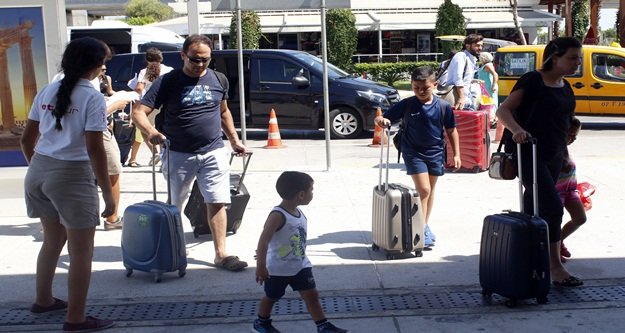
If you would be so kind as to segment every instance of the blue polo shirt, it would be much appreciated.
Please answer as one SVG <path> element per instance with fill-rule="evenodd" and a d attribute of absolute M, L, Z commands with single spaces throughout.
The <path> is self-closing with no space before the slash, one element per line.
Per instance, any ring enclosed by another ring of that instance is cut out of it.
<path fill-rule="evenodd" d="M 388 119 L 393 123 L 401 120 L 406 112 L 411 113 L 407 118 L 407 125 L 403 125 L 405 129 L 402 141 L 402 152 L 422 152 L 423 150 L 440 149 L 444 149 L 445 141 L 443 131 L 446 129 L 456 128 L 455 117 L 450 104 L 435 96 L 431 104 L 423 104 L 414 96 L 413 96 L 402 100 L 384 113 L 384 117 Z"/>

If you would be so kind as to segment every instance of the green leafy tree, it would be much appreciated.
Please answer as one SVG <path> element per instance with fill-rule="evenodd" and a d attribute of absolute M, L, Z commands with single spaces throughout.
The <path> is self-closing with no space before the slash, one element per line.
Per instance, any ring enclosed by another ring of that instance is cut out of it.
<path fill-rule="evenodd" d="M 573 36 L 581 41 L 583 41 L 588 29 L 590 23 L 589 4 L 589 0 L 578 0 L 573 3 L 572 10 L 572 20 Z"/>
<path fill-rule="evenodd" d="M 611 28 L 607 29 L 602 32 L 605 39 L 616 40 L 617 38 L 617 34 L 615 28 Z"/>
<path fill-rule="evenodd" d="M 329 9 L 326 14 L 326 18 L 327 58 L 329 62 L 349 72 L 353 71 L 353 67 L 352 56 L 356 51 L 358 36 L 358 32 L 355 24 L 356 20 L 354 15 L 350 9 Z"/>
<path fill-rule="evenodd" d="M 451 2 L 451 0 L 445 0 L 438 9 L 435 27 L 437 36 L 452 35 L 466 35 L 465 24 L 465 19 L 462 8 L 458 5 Z M 441 42 L 443 55 L 449 54 L 450 51 L 455 50 L 461 50 L 463 47 L 462 42 Z"/>
<path fill-rule="evenodd" d="M 126 19 L 126 23 L 130 25 L 145 25 L 157 22 L 157 20 L 150 16 L 146 16 L 148 17 L 130 17 Z"/>
<path fill-rule="evenodd" d="M 173 17 L 174 13 L 173 9 L 157 0 L 131 0 L 126 7 L 126 14 L 127 18 L 126 23 L 134 25 L 138 25 L 151 23 L 165 20 Z"/>
<path fill-rule="evenodd" d="M 260 23 L 260 19 L 256 12 L 252 11 L 241 11 L 242 45 L 244 49 L 259 49 L 260 39 L 263 36 Z M 238 49 L 237 34 L 237 15 L 235 10 L 231 19 L 230 30 L 229 49 Z"/>

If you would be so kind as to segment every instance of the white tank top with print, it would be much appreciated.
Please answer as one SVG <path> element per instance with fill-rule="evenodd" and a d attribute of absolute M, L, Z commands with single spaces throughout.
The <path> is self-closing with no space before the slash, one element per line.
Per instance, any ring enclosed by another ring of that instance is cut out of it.
<path fill-rule="evenodd" d="M 267 255 L 267 268 L 270 275 L 279 276 L 291 276 L 296 275 L 301 269 L 313 266 L 306 255 L 307 227 L 307 220 L 302 211 L 298 209 L 299 216 L 295 216 L 280 207 L 276 206 L 271 210 L 282 213 L 285 218 L 285 223 L 281 229 L 275 232 L 269 243 Z"/>

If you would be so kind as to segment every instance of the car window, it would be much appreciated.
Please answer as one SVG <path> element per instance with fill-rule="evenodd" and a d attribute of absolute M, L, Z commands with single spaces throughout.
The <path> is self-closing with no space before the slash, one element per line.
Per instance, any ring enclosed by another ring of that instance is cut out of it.
<path fill-rule="evenodd" d="M 118 83 L 122 82 L 125 86 L 127 83 L 134 75 L 132 71 L 132 56 L 123 55 L 111 57 L 111 59 L 107 64 L 107 75 L 111 76 L 112 83 L 114 86 Z"/>
<path fill-rule="evenodd" d="M 616 55 L 608 54 L 594 53 L 592 56 L 592 68 L 593 76 L 602 80 L 620 82 L 625 82 L 625 58 Z"/>
<path fill-rule="evenodd" d="M 183 64 L 183 62 L 181 57 L 180 52 L 163 52 L 163 61 L 162 63 L 166 65 L 176 69 L 178 68 L 182 68 Z"/>
<path fill-rule="evenodd" d="M 291 81 L 300 71 L 302 67 L 293 63 L 279 59 L 259 59 L 259 71 L 260 80 L 258 81 L 265 82 L 292 83 Z"/>
<path fill-rule="evenodd" d="M 499 76 L 520 76 L 536 68 L 536 58 L 537 56 L 535 52 L 502 52 L 496 53 L 495 68 Z"/>

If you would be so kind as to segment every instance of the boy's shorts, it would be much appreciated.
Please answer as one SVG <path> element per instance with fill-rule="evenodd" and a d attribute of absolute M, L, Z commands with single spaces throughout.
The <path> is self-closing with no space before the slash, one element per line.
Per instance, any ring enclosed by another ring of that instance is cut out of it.
<path fill-rule="evenodd" d="M 24 181 L 26 206 L 28 217 L 35 218 L 58 219 L 63 226 L 68 229 L 81 229 L 92 228 L 100 224 L 98 190 L 96 184 L 95 176 L 89 161 L 64 161 L 36 153 L 32 158 Z"/>
<path fill-rule="evenodd" d="M 444 175 L 443 158 L 444 156 L 442 152 L 438 153 L 428 154 L 424 154 L 416 152 L 403 152 L 402 154 L 404 161 L 406 169 L 407 174 L 410 175 L 425 173 L 435 176 L 440 176 Z"/>
<path fill-rule="evenodd" d="M 273 300 L 277 300 L 284 296 L 286 289 L 286 287 L 290 285 L 293 291 L 303 291 L 316 288 L 316 284 L 313 276 L 311 267 L 301 269 L 295 276 L 275 276 L 271 275 L 264 283 L 264 290 L 267 297 Z"/>

